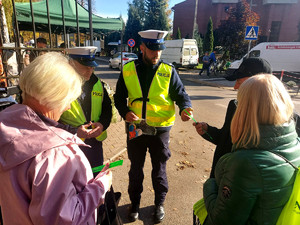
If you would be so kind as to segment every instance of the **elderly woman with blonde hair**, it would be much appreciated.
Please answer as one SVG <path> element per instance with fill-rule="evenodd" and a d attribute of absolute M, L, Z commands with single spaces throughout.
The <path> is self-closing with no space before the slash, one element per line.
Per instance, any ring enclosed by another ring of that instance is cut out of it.
<path fill-rule="evenodd" d="M 46 224 L 96 224 L 96 208 L 103 203 L 105 194 L 111 185 L 112 175 L 107 165 L 100 174 L 94 179 L 88 160 L 81 151 L 77 145 L 85 145 L 80 139 L 57 126 L 57 122 L 63 111 L 69 108 L 70 104 L 80 95 L 82 82 L 80 77 L 69 64 L 67 59 L 61 53 L 48 53 L 36 58 L 29 66 L 25 68 L 20 78 L 20 87 L 22 91 L 23 103 L 11 106 L 0 112 L 0 178 L 1 182 L 0 189 L 0 202 L 4 224 L 21 224 L 25 225 L 37 224 L 41 225 Z"/>
<path fill-rule="evenodd" d="M 239 89 L 237 98 L 238 102 L 237 109 L 231 124 L 231 133 L 233 145 L 232 152 L 225 155 L 218 161 L 216 168 L 216 177 L 208 179 L 205 183 L 203 191 L 204 199 L 208 215 L 204 223 L 206 225 L 239 225 L 243 224 L 252 225 L 275 225 L 280 214 L 291 193 L 296 173 L 294 168 L 287 161 L 291 162 L 296 166 L 300 166 L 300 146 L 293 119 L 293 104 L 288 92 L 280 81 L 274 75 L 257 75 L 250 78 L 243 83 Z"/>

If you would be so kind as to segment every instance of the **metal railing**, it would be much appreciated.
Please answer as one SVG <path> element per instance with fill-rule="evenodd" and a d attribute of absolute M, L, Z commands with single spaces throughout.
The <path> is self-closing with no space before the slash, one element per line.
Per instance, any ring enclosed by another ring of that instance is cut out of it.
<path fill-rule="evenodd" d="M 49 7 L 49 0 L 45 1 L 46 5 L 48 24 L 49 44 L 50 48 L 37 48 L 36 45 L 37 41 L 36 32 L 36 23 L 34 17 L 34 11 L 33 7 L 32 0 L 29 1 L 30 5 L 32 30 L 33 34 L 33 39 L 36 47 L 23 47 L 21 43 L 19 25 L 18 19 L 16 15 L 17 15 L 15 0 L 11 0 L 13 8 L 13 20 L 14 39 L 15 47 L 4 47 L 3 38 L 1 33 L 0 38 L 0 52 L 3 66 L 3 70 L 0 74 L 0 80 L 5 79 L 8 81 L 11 79 L 16 79 L 20 74 L 24 67 L 25 54 L 27 54 L 30 52 L 36 56 L 38 56 L 40 52 L 49 51 L 62 51 L 65 49 L 58 48 L 54 48 L 53 46 L 51 25 L 51 21 Z M 18 67 L 18 74 L 11 74 L 8 67 L 8 59 L 7 54 L 12 51 L 16 52 L 15 53 L 16 60 Z M 67 40 L 67 31 L 65 23 L 64 4 L 64 0 L 61 0 L 63 31 L 64 40 L 67 48 L 69 44 Z M 78 4 L 76 0 L 74 0 L 76 11 L 77 36 L 77 43 L 76 41 L 77 46 L 80 46 L 80 32 L 79 25 L 78 8 Z M 93 39 L 92 16 L 92 12 L 93 11 L 89 10 L 89 15 L 90 21 L 89 28 L 91 39 L 90 45 L 93 45 Z M 89 9 L 91 9 L 91 0 L 88 0 Z M 9 85 L 10 82 L 5 82 Z"/>

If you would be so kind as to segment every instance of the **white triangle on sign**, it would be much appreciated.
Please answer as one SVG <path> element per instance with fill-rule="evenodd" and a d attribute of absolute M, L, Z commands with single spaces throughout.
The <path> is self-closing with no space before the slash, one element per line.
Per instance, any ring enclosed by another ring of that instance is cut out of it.
<path fill-rule="evenodd" d="M 257 38 L 257 35 L 255 31 L 254 27 L 251 27 L 251 28 L 247 35 L 246 34 L 246 38 Z"/>

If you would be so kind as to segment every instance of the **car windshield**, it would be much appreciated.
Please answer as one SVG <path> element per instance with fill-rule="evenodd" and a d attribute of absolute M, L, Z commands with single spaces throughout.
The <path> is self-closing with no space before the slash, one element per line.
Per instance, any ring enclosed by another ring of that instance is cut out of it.
<path fill-rule="evenodd" d="M 137 55 L 133 53 L 129 53 L 127 54 L 123 54 L 124 57 L 131 58 L 137 58 Z"/>

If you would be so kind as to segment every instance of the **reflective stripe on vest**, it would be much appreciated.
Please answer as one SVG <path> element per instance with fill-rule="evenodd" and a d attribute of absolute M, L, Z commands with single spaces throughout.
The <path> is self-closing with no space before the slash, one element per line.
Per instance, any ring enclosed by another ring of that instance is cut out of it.
<path fill-rule="evenodd" d="M 70 126 L 78 127 L 82 125 L 87 123 L 87 121 L 81 106 L 78 101 L 79 100 L 76 100 L 71 103 L 71 108 L 63 113 L 60 119 L 61 123 L 72 125 Z M 93 89 L 91 93 L 91 121 L 98 122 L 100 118 L 102 111 L 102 104 L 104 95 L 102 83 L 99 79 L 93 87 Z M 95 138 L 99 141 L 102 141 L 106 139 L 107 135 L 107 131 L 105 130 L 97 137 Z"/>
<path fill-rule="evenodd" d="M 147 105 L 146 106 L 146 118 L 147 123 L 151 126 L 158 127 L 165 127 L 173 125 L 175 121 L 175 108 L 174 103 L 171 99 L 169 95 L 169 89 L 170 81 L 172 73 L 172 68 L 169 64 L 161 63 L 154 76 L 151 85 L 149 89 Z M 129 109 L 135 113 L 139 118 L 142 118 L 143 98 L 142 94 L 142 90 L 139 81 L 135 66 L 134 61 L 124 64 L 123 71 L 123 75 L 124 81 L 128 91 L 128 105 Z"/>

